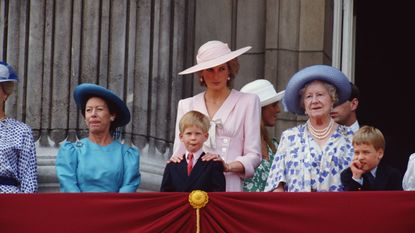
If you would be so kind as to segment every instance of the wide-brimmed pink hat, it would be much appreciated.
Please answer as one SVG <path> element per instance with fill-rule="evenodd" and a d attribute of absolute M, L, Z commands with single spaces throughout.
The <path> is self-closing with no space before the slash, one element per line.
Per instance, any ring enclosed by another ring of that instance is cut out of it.
<path fill-rule="evenodd" d="M 207 42 L 200 47 L 197 54 L 196 58 L 197 64 L 179 73 L 179 75 L 189 74 L 192 73 L 217 66 L 225 63 L 241 55 L 251 49 L 251 46 L 244 47 L 235 51 L 231 51 L 227 44 L 217 40 L 213 40 Z"/>

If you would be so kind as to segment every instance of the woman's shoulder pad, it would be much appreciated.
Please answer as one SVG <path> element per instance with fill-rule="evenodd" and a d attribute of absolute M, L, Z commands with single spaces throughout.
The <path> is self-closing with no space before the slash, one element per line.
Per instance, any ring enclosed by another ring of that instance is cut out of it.
<path fill-rule="evenodd" d="M 73 141 L 65 141 L 63 142 L 62 142 L 59 148 L 61 149 L 59 150 L 73 150 L 77 147 L 82 147 L 83 145 L 83 143 L 79 141 L 71 142 Z"/>
<path fill-rule="evenodd" d="M 139 154 L 139 150 L 136 146 L 127 144 L 126 143 L 122 143 L 118 141 L 117 141 L 120 145 L 121 143 L 124 153 L 137 154 Z"/>

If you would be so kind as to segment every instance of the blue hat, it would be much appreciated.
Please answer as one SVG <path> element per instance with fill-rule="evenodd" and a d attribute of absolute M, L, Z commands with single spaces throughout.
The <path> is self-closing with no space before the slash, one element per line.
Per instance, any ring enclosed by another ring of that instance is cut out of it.
<path fill-rule="evenodd" d="M 314 65 L 305 68 L 299 71 L 292 76 L 287 85 L 285 91 L 285 96 L 283 100 L 283 103 L 289 112 L 301 115 L 305 115 L 304 110 L 300 105 L 300 99 L 301 97 L 299 91 L 308 83 L 312 81 L 318 80 L 326 82 L 334 86 L 336 89 L 338 97 L 338 101 L 335 105 L 341 104 L 348 100 L 351 92 L 351 87 L 348 78 L 339 70 L 331 66 L 323 65 Z"/>
<path fill-rule="evenodd" d="M 15 71 L 8 63 L 1 61 L 0 62 L 0 82 L 8 82 L 13 81 L 11 82 L 16 82 L 18 81 L 18 77 Z"/>
<path fill-rule="evenodd" d="M 94 84 L 88 83 L 84 83 L 77 86 L 74 91 L 73 95 L 76 103 L 78 107 L 82 111 L 82 115 L 85 116 L 85 107 L 87 100 L 91 97 L 99 97 L 110 103 L 115 107 L 116 115 L 114 122 L 110 125 L 115 128 L 123 126 L 129 123 L 131 117 L 130 112 L 124 101 L 121 99 L 111 91 L 101 86 Z"/>

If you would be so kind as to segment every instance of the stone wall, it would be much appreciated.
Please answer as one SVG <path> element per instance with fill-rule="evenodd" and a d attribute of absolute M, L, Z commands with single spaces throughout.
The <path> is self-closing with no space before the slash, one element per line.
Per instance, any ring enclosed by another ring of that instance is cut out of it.
<path fill-rule="evenodd" d="M 20 79 L 17 92 L 7 102 L 6 110 L 8 115 L 28 123 L 33 129 L 37 142 L 40 192 L 58 191 L 54 164 L 58 146 L 65 140 L 75 140 L 86 135 L 83 120 L 74 103 L 72 93 L 78 83 L 90 82 L 109 87 L 127 102 L 132 114 L 132 121 L 123 130 L 123 140 L 138 147 L 142 153 L 141 162 L 142 184 L 139 191 L 158 191 L 165 162 L 170 155 L 173 141 L 177 103 L 179 99 L 190 96 L 203 90 L 191 77 L 180 77 L 177 73 L 195 63 L 195 55 L 199 46 L 209 40 L 215 39 L 225 41 L 234 49 L 249 45 L 254 47 L 240 58 L 241 69 L 234 86 L 237 90 L 251 80 L 266 78 L 275 84 L 278 90 L 283 90 L 290 76 L 300 68 L 313 64 L 331 64 L 331 56 L 333 1 L 329 0 L 189 0 L 113 0 L 91 1 L 74 0 L 60 1 L 46 1 L 0 0 L 0 58 L 10 63 L 18 72 Z M 276 129 L 270 132 L 277 137 L 287 128 L 295 125 L 304 119 L 288 113 L 280 113 Z"/>

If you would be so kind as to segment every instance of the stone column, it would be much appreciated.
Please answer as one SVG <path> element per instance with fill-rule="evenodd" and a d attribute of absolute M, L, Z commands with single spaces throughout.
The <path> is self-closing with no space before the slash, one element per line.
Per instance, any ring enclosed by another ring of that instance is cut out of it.
<path fill-rule="evenodd" d="M 268 0 L 266 3 L 266 15 L 265 58 L 264 67 L 265 78 L 273 82 L 278 91 L 283 90 L 291 76 L 300 69 L 313 64 L 331 64 L 332 9 L 332 1 L 318 0 L 313 1 L 305 0 Z M 277 125 L 274 133 L 278 139 L 283 130 L 296 125 L 305 119 L 286 112 L 281 112 L 278 117 Z"/>

